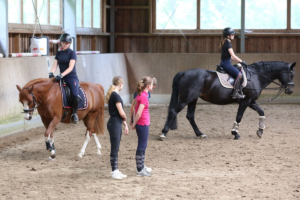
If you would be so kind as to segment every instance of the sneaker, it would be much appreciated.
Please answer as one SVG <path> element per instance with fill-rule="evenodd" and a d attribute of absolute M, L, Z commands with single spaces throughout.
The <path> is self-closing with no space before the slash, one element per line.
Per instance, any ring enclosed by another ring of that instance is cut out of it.
<path fill-rule="evenodd" d="M 137 172 L 137 176 L 151 176 L 152 174 L 147 171 L 145 167 L 139 172 Z"/>
<path fill-rule="evenodd" d="M 144 167 L 147 172 L 152 174 L 152 168 L 144 166 Z"/>
<path fill-rule="evenodd" d="M 119 174 L 120 173 L 122 178 L 127 178 L 127 175 L 125 175 L 121 172 L 119 170 Z"/>
<path fill-rule="evenodd" d="M 152 168 L 144 166 L 144 168 L 148 173 L 152 174 Z M 136 172 L 139 172 L 137 170 L 136 168 Z"/>
<path fill-rule="evenodd" d="M 117 169 L 112 172 L 110 173 L 112 174 L 111 177 L 113 179 L 120 179 L 118 180 L 123 179 L 123 177 L 119 170 Z"/>

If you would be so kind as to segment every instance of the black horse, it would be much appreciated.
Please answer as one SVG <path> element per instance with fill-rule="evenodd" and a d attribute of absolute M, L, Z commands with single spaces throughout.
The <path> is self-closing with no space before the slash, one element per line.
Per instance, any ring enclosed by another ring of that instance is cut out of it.
<path fill-rule="evenodd" d="M 259 97 L 263 89 L 276 79 L 278 79 L 281 83 L 279 84 L 286 94 L 290 94 L 293 92 L 292 88 L 294 87 L 293 78 L 295 73 L 294 70 L 296 63 L 288 64 L 290 63 L 271 61 L 273 62 L 259 62 L 244 67 L 244 71 L 246 72 L 248 81 L 247 86 L 243 90 L 245 97 L 244 99 L 232 99 L 231 94 L 233 89 L 223 88 L 215 71 L 200 69 L 199 68 L 177 73 L 173 80 L 173 88 L 166 122 L 160 138 L 164 140 L 169 129 L 173 130 L 177 129 L 177 114 L 188 104 L 188 110 L 186 116 L 194 130 L 197 137 L 206 138 L 206 135 L 199 130 L 194 119 L 194 115 L 198 97 L 208 102 L 219 105 L 224 105 L 234 103 L 239 103 L 239 106 L 235 122 L 231 132 L 235 139 L 240 139 L 238 132 L 239 125 L 247 106 L 259 113 L 259 128 L 257 132 L 258 137 L 262 137 L 263 131 L 265 127 L 264 122 L 265 118 L 263 109 L 255 102 Z"/>

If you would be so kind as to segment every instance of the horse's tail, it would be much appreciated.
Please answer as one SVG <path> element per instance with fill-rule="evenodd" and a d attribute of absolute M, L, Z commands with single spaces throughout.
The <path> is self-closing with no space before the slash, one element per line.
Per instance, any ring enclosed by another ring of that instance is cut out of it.
<path fill-rule="evenodd" d="M 100 108 L 96 118 L 94 122 L 94 128 L 97 135 L 104 135 L 104 115 L 105 107 L 104 100 L 105 102 L 104 90 L 103 86 L 99 84 L 96 84 L 100 89 L 101 90 L 100 99 L 99 98 L 100 102 Z"/>
<path fill-rule="evenodd" d="M 166 123 L 166 125 L 168 125 L 171 130 L 176 130 L 177 128 L 177 113 L 175 113 L 175 107 L 178 102 L 179 85 L 179 81 L 184 74 L 184 72 L 178 72 L 173 79 L 173 83 L 172 88 L 173 88 L 170 102 L 169 107 L 168 115 Z"/>

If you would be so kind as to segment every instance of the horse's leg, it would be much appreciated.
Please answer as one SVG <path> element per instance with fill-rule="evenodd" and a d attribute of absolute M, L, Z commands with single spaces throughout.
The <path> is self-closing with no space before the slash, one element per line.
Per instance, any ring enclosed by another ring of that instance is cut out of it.
<path fill-rule="evenodd" d="M 238 130 L 241 120 L 246 109 L 249 105 L 249 100 L 240 100 L 239 106 L 236 118 L 236 122 L 235 120 L 231 133 L 235 136 L 234 139 L 234 140 L 238 140 L 240 139 L 240 135 L 238 134 Z"/>
<path fill-rule="evenodd" d="M 257 132 L 258 137 L 260 137 L 261 139 L 263 132 L 264 127 L 265 129 L 265 118 L 263 109 L 255 102 L 251 102 L 249 106 L 250 108 L 254 110 L 258 113 L 260 117 L 259 118 L 259 126 Z"/>
<path fill-rule="evenodd" d="M 93 135 L 94 138 L 96 143 L 97 149 L 97 154 L 101 155 L 100 147 L 101 149 L 101 146 L 97 136 L 95 133 L 96 133 L 94 129 L 94 122 L 98 113 L 97 112 L 95 113 L 88 113 L 86 117 L 83 119 L 84 123 L 87 128 L 86 139 L 78 155 L 81 159 L 83 155 L 84 155 L 86 147 L 88 144 L 92 135 Z"/>
<path fill-rule="evenodd" d="M 201 132 L 197 126 L 194 119 L 194 115 L 196 107 L 197 101 L 197 99 L 195 99 L 195 100 L 188 104 L 188 109 L 186 117 L 190 123 L 193 128 L 196 135 L 198 137 L 201 139 L 206 138 L 206 135 L 202 133 Z"/>
<path fill-rule="evenodd" d="M 57 118 L 53 118 L 49 124 L 44 135 L 45 136 L 47 151 L 48 149 L 50 151 L 50 155 L 53 160 L 56 156 L 56 150 L 54 144 L 54 140 L 53 135 L 52 133 L 54 129 L 60 121 L 61 120 Z M 47 123 L 46 121 L 48 120 L 45 120 L 46 124 Z M 45 124 L 44 121 L 43 123 Z"/>
<path fill-rule="evenodd" d="M 185 107 L 187 103 L 180 100 L 179 100 L 175 107 L 175 108 L 170 110 L 168 116 L 167 121 L 166 121 L 164 129 L 163 128 L 162 133 L 164 134 L 160 135 L 160 139 L 163 140 L 167 139 L 166 138 L 166 135 L 170 128 L 171 125 L 171 130 L 173 130 L 177 129 L 177 114 Z"/>
<path fill-rule="evenodd" d="M 85 152 L 86 147 L 88 144 L 90 140 L 91 134 L 88 130 L 86 134 L 86 139 L 78 155 L 81 159 L 82 158 Z"/>

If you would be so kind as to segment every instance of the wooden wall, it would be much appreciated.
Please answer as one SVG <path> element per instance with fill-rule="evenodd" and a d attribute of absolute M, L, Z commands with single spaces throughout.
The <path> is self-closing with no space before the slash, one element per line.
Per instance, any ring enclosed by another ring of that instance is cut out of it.
<path fill-rule="evenodd" d="M 30 52 L 29 49 L 30 49 L 29 38 L 33 34 L 25 33 L 9 33 L 9 53 L 21 53 L 19 52 L 25 53 Z M 58 44 L 50 44 L 49 49 L 50 51 L 50 55 L 55 55 L 58 50 Z M 49 39 L 52 40 L 57 40 L 60 36 L 60 34 L 44 34 L 44 36 L 49 36 Z M 40 37 L 42 35 L 40 34 L 35 34 L 36 37 Z"/>
<path fill-rule="evenodd" d="M 109 53 L 109 39 L 110 35 L 115 35 L 115 52 L 122 53 L 219 53 L 220 51 L 218 47 L 221 33 L 219 34 L 215 32 L 207 33 L 185 33 L 187 40 L 177 31 L 176 34 L 165 31 L 161 34 L 155 31 L 154 27 L 155 13 L 155 0 L 115 0 L 115 33 L 110 33 L 110 22 L 109 18 L 111 9 L 110 0 L 102 0 L 104 5 L 103 8 L 103 33 L 99 35 L 78 35 L 77 50 L 85 51 L 86 50 L 100 50 L 101 53 Z M 245 53 L 300 53 L 300 31 L 295 29 L 293 33 L 289 32 L 281 34 L 271 29 L 269 33 L 265 31 L 261 33 L 254 32 L 246 34 Z M 30 34 L 9 33 L 10 52 L 24 52 L 28 51 L 28 39 Z M 233 47 L 236 53 L 240 53 L 240 40 L 237 36 L 233 43 Z M 52 39 L 57 39 L 59 35 L 48 35 Z M 56 47 L 50 50 L 52 56 L 56 51 Z"/>

